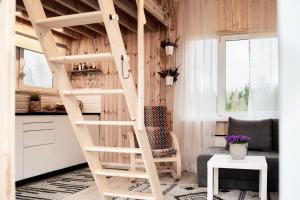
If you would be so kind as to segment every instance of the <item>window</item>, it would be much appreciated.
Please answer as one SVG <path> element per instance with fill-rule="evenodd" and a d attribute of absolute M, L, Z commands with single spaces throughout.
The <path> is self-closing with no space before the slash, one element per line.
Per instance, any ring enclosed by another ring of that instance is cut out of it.
<path fill-rule="evenodd" d="M 240 112 L 248 110 L 249 86 L 249 40 L 239 40 L 231 41 L 229 40 L 225 42 L 225 58 L 226 80 L 226 112 Z"/>
<path fill-rule="evenodd" d="M 52 92 L 56 92 L 55 85 L 53 77 L 53 75 L 44 55 L 44 54 L 30 50 L 21 48 L 20 47 L 17 51 L 19 55 L 19 62 L 18 89 L 20 90 L 29 91 Z"/>
<path fill-rule="evenodd" d="M 23 84 L 27 86 L 34 87 L 49 88 L 53 88 L 53 83 L 52 74 L 50 69 L 47 63 L 45 56 L 41 53 L 36 52 L 25 49 L 24 50 L 24 60 L 23 71 L 25 75 L 23 80 Z"/>
<path fill-rule="evenodd" d="M 258 34 L 249 39 L 249 35 L 242 35 L 222 36 L 219 41 L 218 52 L 219 50 L 218 59 L 218 111 L 220 118 L 231 116 L 241 117 L 258 116 L 263 116 L 268 113 L 274 113 L 279 110 L 277 105 L 278 99 L 277 93 L 278 83 L 278 39 L 275 34 L 266 35 Z"/>

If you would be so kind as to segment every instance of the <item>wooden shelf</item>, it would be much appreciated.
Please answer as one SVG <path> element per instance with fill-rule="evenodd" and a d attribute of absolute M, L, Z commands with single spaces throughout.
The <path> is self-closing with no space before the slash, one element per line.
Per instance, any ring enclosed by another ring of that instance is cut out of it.
<path fill-rule="evenodd" d="M 96 69 L 86 69 L 82 70 L 72 70 L 69 72 L 71 76 L 72 75 L 82 75 L 80 74 L 87 75 L 89 73 L 102 73 L 102 70 Z"/>

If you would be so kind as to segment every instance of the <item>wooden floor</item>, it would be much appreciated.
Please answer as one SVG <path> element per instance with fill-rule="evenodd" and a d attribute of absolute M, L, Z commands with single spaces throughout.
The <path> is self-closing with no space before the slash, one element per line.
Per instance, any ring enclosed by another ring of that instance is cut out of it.
<path fill-rule="evenodd" d="M 96 186 L 91 186 L 93 187 L 88 188 L 77 193 L 69 197 L 64 199 L 65 200 L 100 200 L 100 198 Z M 121 190 L 127 190 L 128 188 L 131 184 L 129 180 L 130 179 L 127 179 L 114 177 L 110 179 L 109 178 L 110 184 L 108 184 L 115 188 L 119 188 Z M 196 180 L 197 178 L 195 173 L 188 172 L 184 172 L 181 179 L 176 183 L 180 183 L 191 184 L 198 182 Z M 160 182 L 163 183 L 173 183 L 175 182 L 171 175 L 167 174 L 164 174 L 160 175 Z"/>

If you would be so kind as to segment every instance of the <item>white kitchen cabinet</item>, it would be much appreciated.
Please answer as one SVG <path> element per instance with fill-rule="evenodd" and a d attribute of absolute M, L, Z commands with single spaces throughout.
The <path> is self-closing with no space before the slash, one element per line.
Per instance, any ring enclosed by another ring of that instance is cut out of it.
<path fill-rule="evenodd" d="M 19 120 L 20 122 L 16 125 L 20 127 L 17 132 L 15 137 L 22 138 L 23 143 L 19 142 L 21 147 L 17 154 L 21 154 L 22 156 L 18 155 L 17 169 L 21 172 L 22 165 L 19 163 L 23 162 L 23 174 L 16 180 L 24 179 L 43 174 L 49 172 L 84 163 L 86 162 L 69 119 L 67 115 L 50 115 L 48 116 L 17 116 L 17 124 Z M 91 126 L 89 129 L 96 146 L 99 144 L 99 126 Z M 89 120 L 99 120 L 99 115 L 85 115 L 84 117 Z"/>

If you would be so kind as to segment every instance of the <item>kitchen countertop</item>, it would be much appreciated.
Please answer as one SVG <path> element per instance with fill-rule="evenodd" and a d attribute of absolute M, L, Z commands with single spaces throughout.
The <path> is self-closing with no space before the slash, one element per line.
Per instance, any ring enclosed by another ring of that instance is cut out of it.
<path fill-rule="evenodd" d="M 22 116 L 37 115 L 67 115 L 67 113 L 65 112 L 54 112 L 42 111 L 40 112 L 33 112 L 19 113 L 15 113 L 16 116 Z M 83 115 L 100 115 L 100 113 L 83 113 Z"/>

